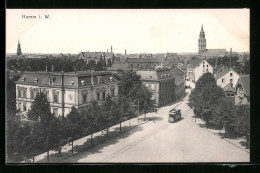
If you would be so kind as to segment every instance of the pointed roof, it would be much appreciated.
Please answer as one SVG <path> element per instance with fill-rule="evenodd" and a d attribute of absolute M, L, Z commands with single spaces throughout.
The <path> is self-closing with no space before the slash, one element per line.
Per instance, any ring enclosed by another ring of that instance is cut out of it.
<path fill-rule="evenodd" d="M 236 73 L 232 68 L 224 66 L 222 66 L 222 67 L 218 69 L 214 75 L 216 80 L 220 79 L 221 77 L 225 75 L 231 71 L 234 73 L 235 73 L 239 76 L 240 75 Z"/>
<path fill-rule="evenodd" d="M 236 90 L 237 88 L 237 87 L 240 83 L 244 89 L 245 92 L 247 96 L 250 96 L 250 76 L 248 75 L 240 75 L 240 79 L 239 77 L 238 81 L 236 85 Z"/>
<path fill-rule="evenodd" d="M 203 27 L 203 23 L 201 27 L 201 32 L 204 32 Z"/>
<path fill-rule="evenodd" d="M 224 90 L 224 92 L 235 92 L 235 89 L 231 83 L 229 83 L 223 88 Z"/>

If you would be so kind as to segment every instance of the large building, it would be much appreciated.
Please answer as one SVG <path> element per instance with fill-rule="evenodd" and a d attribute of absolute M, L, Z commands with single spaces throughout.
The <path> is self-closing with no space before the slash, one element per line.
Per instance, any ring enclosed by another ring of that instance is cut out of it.
<path fill-rule="evenodd" d="M 51 111 L 57 116 L 66 116 L 70 112 L 72 105 L 79 109 L 88 106 L 92 100 L 100 101 L 105 100 L 108 95 L 114 97 L 118 95 L 118 81 L 112 76 L 110 72 L 99 72 L 81 71 L 70 73 L 64 73 L 32 72 L 25 72 L 17 82 L 16 80 L 16 99 L 17 109 L 19 109 L 21 113 L 26 114 L 29 110 L 34 99 L 39 92 L 43 92 L 47 94 L 47 98 L 50 103 Z"/>
<path fill-rule="evenodd" d="M 203 25 L 202 24 L 201 30 L 199 35 L 198 44 L 198 55 L 201 57 L 205 58 L 220 57 L 224 57 L 226 54 L 226 49 L 207 49 L 206 46 L 206 40 L 205 33 L 203 29 Z"/>
<path fill-rule="evenodd" d="M 204 73 L 208 72 L 213 74 L 213 67 L 204 59 L 199 59 L 192 61 L 187 67 L 187 79 L 190 81 L 196 82 Z"/>
<path fill-rule="evenodd" d="M 170 69 L 158 69 L 154 70 L 139 70 L 135 72 L 142 77 L 141 78 L 141 79 L 143 83 L 153 94 L 153 95 L 152 99 L 155 100 L 156 105 L 160 107 L 173 102 L 176 100 L 175 89 L 175 80 L 174 76 L 172 76 L 170 71 L 168 70 Z"/>

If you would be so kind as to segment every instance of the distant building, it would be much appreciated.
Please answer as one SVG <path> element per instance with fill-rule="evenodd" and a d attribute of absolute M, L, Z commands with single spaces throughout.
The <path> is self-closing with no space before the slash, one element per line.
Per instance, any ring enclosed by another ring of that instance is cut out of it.
<path fill-rule="evenodd" d="M 135 72 L 142 77 L 141 78 L 141 79 L 143 83 L 153 94 L 153 95 L 152 99 L 155 100 L 156 105 L 160 107 L 173 102 L 176 100 L 175 89 L 175 78 L 172 76 L 170 71 L 168 70 L 170 69 L 157 69 L 155 70 L 139 70 Z"/>
<path fill-rule="evenodd" d="M 198 41 L 198 54 L 201 58 L 205 58 L 220 57 L 224 57 L 226 54 L 226 50 L 224 49 L 207 49 L 206 46 L 206 42 L 205 33 L 203 29 L 203 25 L 202 25 Z"/>
<path fill-rule="evenodd" d="M 128 65 L 128 67 L 132 69 L 132 70 L 147 69 L 154 69 L 159 66 L 163 66 L 162 65 L 163 60 L 160 58 L 127 58 L 126 61 Z"/>
<path fill-rule="evenodd" d="M 95 62 L 96 64 L 100 61 L 104 61 L 106 65 L 106 66 L 111 67 L 111 66 L 114 62 L 114 53 L 112 52 L 80 52 L 78 55 L 78 59 L 84 59 L 84 61 L 88 64 L 91 60 Z"/>
<path fill-rule="evenodd" d="M 203 74 L 208 72 L 213 74 L 213 67 L 204 59 L 197 59 L 191 62 L 190 63 L 187 67 L 187 78 L 189 81 L 193 81 L 196 82 Z"/>
<path fill-rule="evenodd" d="M 126 63 L 117 63 L 113 64 L 111 67 L 107 67 L 107 71 L 111 71 L 112 72 L 117 73 L 117 72 L 119 69 L 125 71 L 123 72 L 131 71 L 131 68 L 128 67 L 130 66 Z"/>
<path fill-rule="evenodd" d="M 239 74 L 232 69 L 232 68 L 224 66 L 223 66 L 219 69 L 218 69 L 214 75 L 215 79 L 216 79 L 217 85 L 223 88 L 228 84 L 230 84 L 234 87 L 236 85 L 239 78 Z"/>
<path fill-rule="evenodd" d="M 22 55 L 21 46 L 19 41 L 18 39 L 17 52 L 17 56 L 18 56 Z"/>
<path fill-rule="evenodd" d="M 108 95 L 114 97 L 118 95 L 118 81 L 112 76 L 110 72 L 89 72 L 77 71 L 79 72 L 67 73 L 58 73 L 36 72 L 25 72 L 16 83 L 16 99 L 17 109 L 19 109 L 21 113 L 26 114 L 29 110 L 34 99 L 39 92 L 43 92 L 47 94 L 47 98 L 50 103 L 51 111 L 57 116 L 66 116 L 70 112 L 72 105 L 79 109 L 89 106 L 91 100 L 95 100 L 100 101 L 105 100 Z"/>
<path fill-rule="evenodd" d="M 248 75 L 241 75 L 236 85 L 235 86 L 235 90 L 236 94 L 235 99 L 235 104 L 237 105 L 246 104 L 250 104 L 250 76 Z"/>

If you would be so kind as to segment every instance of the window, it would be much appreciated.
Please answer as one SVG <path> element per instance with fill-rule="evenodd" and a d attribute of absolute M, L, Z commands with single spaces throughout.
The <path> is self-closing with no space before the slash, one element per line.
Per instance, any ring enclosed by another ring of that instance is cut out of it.
<path fill-rule="evenodd" d="M 107 99 L 106 98 L 106 94 L 104 90 L 103 92 L 103 100 Z"/>
<path fill-rule="evenodd" d="M 111 97 L 114 97 L 115 96 L 114 89 L 111 89 Z"/>
<path fill-rule="evenodd" d="M 155 84 L 151 84 L 151 89 L 154 90 L 155 90 Z"/>
<path fill-rule="evenodd" d="M 234 97 L 234 94 L 231 94 L 231 97 Z"/>
<path fill-rule="evenodd" d="M 24 88 L 23 91 L 23 98 L 27 98 L 27 88 Z"/>
<path fill-rule="evenodd" d="M 208 68 L 208 65 L 207 66 Z"/>
<path fill-rule="evenodd" d="M 18 104 L 18 108 L 21 112 L 21 103 L 19 102 Z"/>
<path fill-rule="evenodd" d="M 203 67 L 205 66 L 204 64 Z"/>
<path fill-rule="evenodd" d="M 85 85 L 85 80 L 81 80 L 82 87 L 83 86 Z"/>
<path fill-rule="evenodd" d="M 230 95 L 231 94 L 227 94 L 228 98 Z"/>
<path fill-rule="evenodd" d="M 23 111 L 26 111 L 26 103 L 23 103 Z"/>
<path fill-rule="evenodd" d="M 97 96 L 97 100 L 100 100 L 100 93 L 98 91 Z"/>
<path fill-rule="evenodd" d="M 56 93 L 54 93 L 54 103 L 58 103 L 58 94 Z"/>
<path fill-rule="evenodd" d="M 139 64 L 137 64 L 137 67 L 139 67 Z"/>
<path fill-rule="evenodd" d="M 30 98 L 33 99 L 34 99 L 34 91 L 32 90 L 30 90 Z"/>
<path fill-rule="evenodd" d="M 51 77 L 49 80 L 49 84 L 52 85 L 53 83 L 53 79 Z"/>
<path fill-rule="evenodd" d="M 87 94 L 83 94 L 82 97 L 82 102 L 83 104 L 87 103 Z"/>
<path fill-rule="evenodd" d="M 230 73 L 230 76 L 232 76 L 232 73 Z"/>
<path fill-rule="evenodd" d="M 230 83 L 232 84 L 233 83 L 233 79 L 230 79 Z"/>
<path fill-rule="evenodd" d="M 224 77 L 222 80 L 222 83 L 226 82 L 225 81 Z"/>
<path fill-rule="evenodd" d="M 18 96 L 20 99 L 21 95 L 21 91 L 22 90 L 18 89 Z"/>

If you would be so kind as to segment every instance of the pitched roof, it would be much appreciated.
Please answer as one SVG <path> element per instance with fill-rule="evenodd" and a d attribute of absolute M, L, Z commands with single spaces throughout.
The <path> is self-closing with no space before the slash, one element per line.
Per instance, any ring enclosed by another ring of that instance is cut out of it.
<path fill-rule="evenodd" d="M 157 58 L 159 57 L 155 58 L 128 58 L 126 61 L 129 63 L 161 63 L 162 62 L 161 58 Z"/>
<path fill-rule="evenodd" d="M 218 69 L 215 73 L 215 79 L 217 80 L 223 76 L 231 71 L 232 71 L 236 73 L 232 68 L 224 66 L 222 66 L 222 67 Z"/>
<path fill-rule="evenodd" d="M 248 75 L 241 75 L 237 83 L 237 84 L 240 83 L 241 83 L 241 84 L 243 87 L 247 95 L 250 96 L 250 76 Z"/>
<path fill-rule="evenodd" d="M 125 71 L 129 70 L 128 65 L 129 64 L 123 63 L 115 63 L 114 65 L 113 63 L 111 67 L 107 67 L 108 70 L 117 71 L 115 70 L 122 69 L 124 71 Z"/>
<path fill-rule="evenodd" d="M 225 92 L 235 92 L 235 89 L 232 84 L 229 83 L 223 88 Z"/>
<path fill-rule="evenodd" d="M 212 57 L 225 56 L 226 52 L 226 50 L 224 49 L 207 49 L 205 53 L 204 51 L 201 55 L 201 56 L 206 57 Z"/>
<path fill-rule="evenodd" d="M 112 76 L 110 72 L 100 72 L 80 71 L 68 73 L 64 73 L 64 86 L 67 87 L 81 87 L 83 86 L 81 82 L 82 80 L 86 81 L 84 86 L 90 86 L 91 84 L 91 73 L 93 73 L 93 75 L 94 85 L 98 85 L 97 80 L 98 76 L 102 76 L 103 80 L 103 83 L 116 82 L 118 81 Z M 53 86 L 58 86 L 58 87 L 62 85 L 62 74 L 60 73 L 54 73 L 38 72 L 34 73 L 30 72 L 25 72 L 21 77 L 16 83 L 19 84 L 33 85 L 40 86 L 50 86 L 49 81 L 52 77 L 53 81 Z M 72 80 L 73 81 L 74 81 L 73 85 L 71 85 Z M 38 79 L 37 83 L 34 79 Z M 110 77 L 112 77 L 112 81 L 111 82 Z M 25 78 L 25 80 L 22 79 Z"/>
<path fill-rule="evenodd" d="M 191 67 L 195 67 L 204 61 L 205 60 L 201 58 L 199 59 L 198 59 L 191 61 L 189 65 L 187 66 Z"/>

